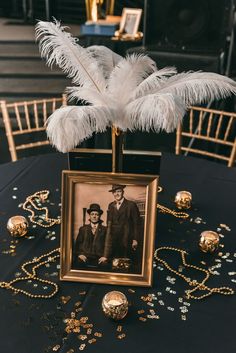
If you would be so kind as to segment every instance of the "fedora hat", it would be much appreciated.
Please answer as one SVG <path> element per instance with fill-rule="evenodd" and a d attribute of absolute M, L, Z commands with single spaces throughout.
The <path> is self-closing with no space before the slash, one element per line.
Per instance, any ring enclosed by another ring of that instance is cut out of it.
<path fill-rule="evenodd" d="M 95 211 L 99 213 L 100 215 L 103 214 L 103 210 L 101 209 L 99 204 L 93 203 L 95 204 L 90 204 L 89 208 L 87 209 L 87 213 L 89 214 L 93 211 Z"/>
<path fill-rule="evenodd" d="M 123 190 L 126 186 L 124 185 L 117 184 L 113 184 L 112 187 L 112 189 L 108 191 L 110 192 L 114 192 L 119 189 Z"/>

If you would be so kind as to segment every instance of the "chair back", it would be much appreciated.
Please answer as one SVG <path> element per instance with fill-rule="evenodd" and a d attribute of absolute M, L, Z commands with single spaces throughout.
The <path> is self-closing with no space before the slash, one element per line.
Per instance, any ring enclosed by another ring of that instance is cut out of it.
<path fill-rule="evenodd" d="M 226 161 L 229 167 L 233 166 L 236 156 L 236 113 L 229 112 L 199 107 L 191 107 L 189 110 L 187 115 L 184 119 L 183 123 L 178 125 L 176 136 L 176 154 L 181 154 L 182 151 L 193 153 Z"/>
<path fill-rule="evenodd" d="M 61 95 L 63 96 L 58 98 L 42 99 L 38 100 L 8 103 L 5 101 L 0 101 L 0 105 L 1 109 L 10 153 L 12 161 L 16 161 L 18 159 L 17 152 L 21 150 L 25 150 L 50 144 L 45 133 L 46 128 L 45 124 L 48 117 L 57 109 L 61 106 L 67 105 L 66 95 Z M 30 137 L 33 142 L 25 143 L 21 142 Z"/>

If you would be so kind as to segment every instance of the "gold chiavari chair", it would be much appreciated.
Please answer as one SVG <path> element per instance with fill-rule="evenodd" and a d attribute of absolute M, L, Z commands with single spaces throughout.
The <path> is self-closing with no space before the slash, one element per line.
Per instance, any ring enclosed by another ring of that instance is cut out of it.
<path fill-rule="evenodd" d="M 191 107 L 187 115 L 184 119 L 182 124 L 179 124 L 176 135 L 176 154 L 181 154 L 182 151 L 219 159 L 227 162 L 228 167 L 232 167 L 234 163 L 236 156 L 236 113 L 229 112 L 199 107 Z M 204 143 L 205 140 L 207 143 L 207 149 Z M 218 150 L 216 152 L 216 146 Z M 217 153 L 220 151 L 221 149 L 221 153 Z"/>
<path fill-rule="evenodd" d="M 9 103 L 5 101 L 0 101 L 0 105 L 7 138 L 12 161 L 16 161 L 18 159 L 17 152 L 23 150 L 49 145 L 45 132 L 46 128 L 45 124 L 48 117 L 58 108 L 63 105 L 67 105 L 66 95 L 61 95 L 63 96 L 58 98 L 42 99 L 38 100 Z M 23 143 L 24 138 L 28 138 L 32 138 L 33 142 Z"/>

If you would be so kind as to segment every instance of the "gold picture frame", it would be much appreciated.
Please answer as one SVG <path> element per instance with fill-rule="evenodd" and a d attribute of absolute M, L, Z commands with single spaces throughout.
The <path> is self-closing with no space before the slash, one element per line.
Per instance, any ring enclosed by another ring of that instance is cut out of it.
<path fill-rule="evenodd" d="M 60 280 L 135 286 L 152 286 L 153 259 L 156 223 L 156 215 L 158 176 L 154 175 L 145 175 L 114 173 L 70 171 L 62 171 L 62 211 L 61 234 L 61 251 Z M 118 206 L 117 198 L 122 196 L 121 206 Z M 97 223 L 93 218 L 97 210 Z M 106 219 L 105 225 L 101 223 Z"/>
<path fill-rule="evenodd" d="M 120 25 L 119 32 L 122 36 L 126 35 L 129 36 L 134 37 L 137 35 L 140 22 L 142 13 L 142 9 L 138 8 L 123 8 Z"/>

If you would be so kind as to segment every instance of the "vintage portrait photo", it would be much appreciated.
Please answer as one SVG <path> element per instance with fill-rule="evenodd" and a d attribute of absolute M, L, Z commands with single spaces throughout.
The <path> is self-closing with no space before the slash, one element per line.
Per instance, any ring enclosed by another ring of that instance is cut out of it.
<path fill-rule="evenodd" d="M 100 276 L 102 283 L 111 283 L 109 278 L 116 276 L 118 281 L 127 276 L 134 276 L 142 278 L 147 271 L 145 267 L 151 258 L 147 246 L 153 244 L 155 232 L 155 221 L 156 205 L 154 210 L 148 214 L 146 209 L 150 208 L 150 203 L 156 200 L 156 192 L 157 178 L 150 176 L 132 176 L 135 182 L 126 177 L 113 177 L 108 173 L 78 173 L 78 182 L 73 183 L 73 194 L 70 200 L 64 200 L 63 207 L 69 207 L 63 213 L 63 222 L 71 221 L 69 235 L 67 226 L 62 227 L 62 251 L 67 257 L 67 262 L 62 264 L 62 273 L 67 267 L 72 274 L 77 273 L 78 277 L 86 281 L 93 279 L 97 282 Z M 89 174 L 93 181 L 86 181 L 85 174 Z M 106 182 L 106 175 L 110 175 Z M 148 259 L 144 257 L 148 254 Z M 63 227 L 65 232 L 63 235 Z"/>
<path fill-rule="evenodd" d="M 143 9 L 129 8 L 124 8 L 123 10 L 121 19 L 119 32 L 123 34 L 132 35 L 130 36 L 135 36 L 138 31 L 139 26 L 141 18 L 142 10 Z"/>
<path fill-rule="evenodd" d="M 75 188 L 74 231 L 74 245 L 73 254 L 74 258 L 73 267 L 86 269 L 114 271 L 121 271 L 129 273 L 141 273 L 144 229 L 145 206 L 146 198 L 146 191 L 144 186 L 129 186 L 120 184 L 104 185 L 77 184 Z"/>

